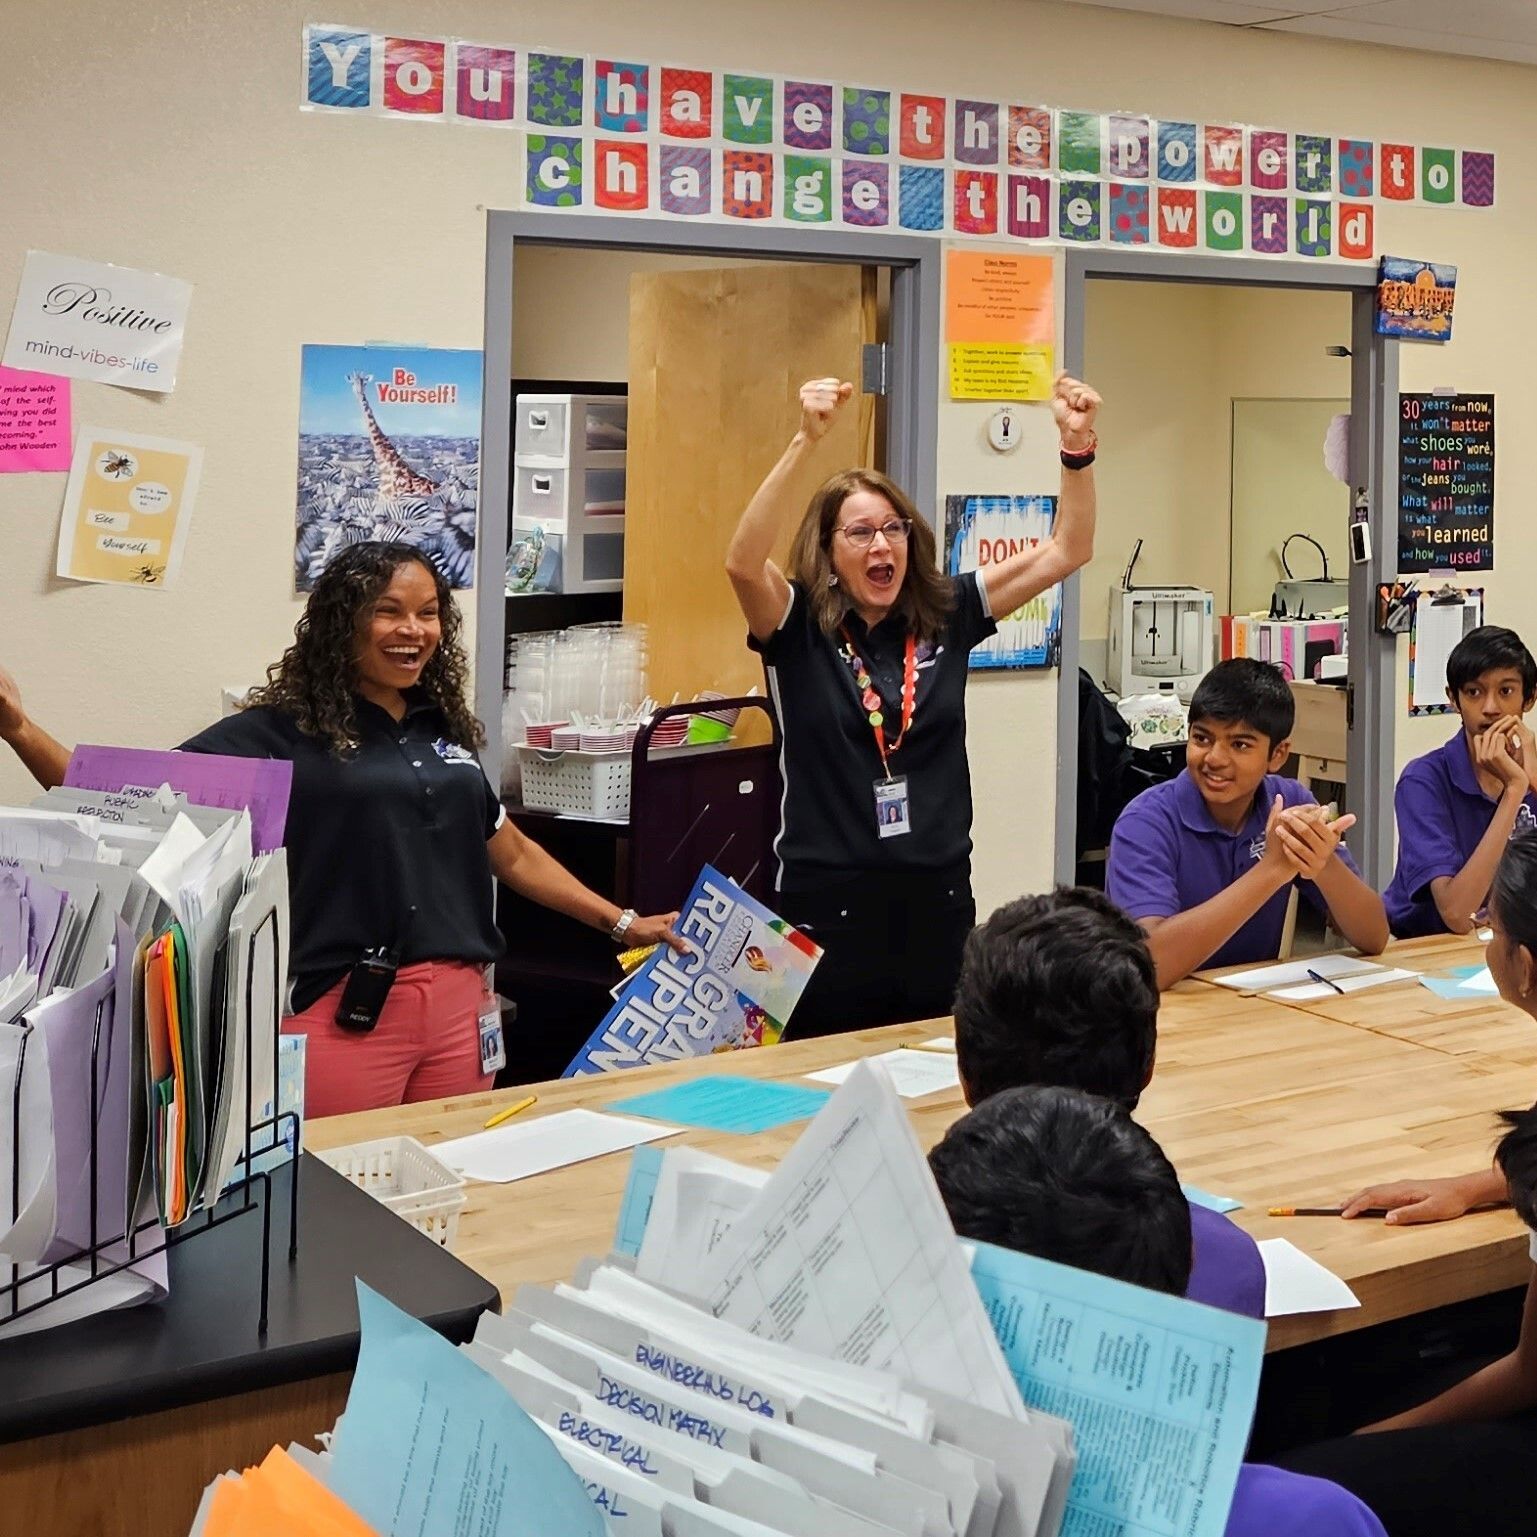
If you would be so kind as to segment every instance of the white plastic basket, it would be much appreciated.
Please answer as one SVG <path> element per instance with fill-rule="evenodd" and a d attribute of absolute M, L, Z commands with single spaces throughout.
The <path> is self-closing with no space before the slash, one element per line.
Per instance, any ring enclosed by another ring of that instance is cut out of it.
<path fill-rule="evenodd" d="M 400 1136 L 319 1151 L 317 1156 L 441 1246 L 452 1251 L 457 1231 L 460 1209 L 466 1204 L 465 1182 L 412 1137 Z"/>
<path fill-rule="evenodd" d="M 631 787 L 631 759 L 629 751 L 589 752 L 574 750 L 555 752 L 521 746 L 518 750 L 522 771 L 523 805 L 529 809 L 553 811 L 572 816 L 626 821 L 630 813 Z"/>

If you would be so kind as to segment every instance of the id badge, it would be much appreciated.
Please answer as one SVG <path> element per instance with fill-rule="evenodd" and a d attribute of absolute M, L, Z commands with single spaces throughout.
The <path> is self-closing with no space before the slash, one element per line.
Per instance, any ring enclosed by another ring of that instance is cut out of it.
<path fill-rule="evenodd" d="M 874 785 L 874 793 L 878 836 L 882 839 L 904 835 L 911 832 L 907 781 L 904 775 L 899 777 L 878 779 Z"/>
<path fill-rule="evenodd" d="M 478 1019 L 479 1044 L 482 1072 L 488 1074 L 496 1072 L 506 1065 L 507 1060 L 501 1018 L 500 1005 L 495 995 L 487 995 L 481 1002 Z"/>

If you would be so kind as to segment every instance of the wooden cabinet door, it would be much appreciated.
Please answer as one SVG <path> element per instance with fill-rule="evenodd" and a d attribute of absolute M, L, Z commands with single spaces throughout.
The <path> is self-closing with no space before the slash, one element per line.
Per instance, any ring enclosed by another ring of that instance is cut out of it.
<path fill-rule="evenodd" d="M 710 687 L 732 696 L 762 683 L 761 663 L 746 647 L 746 628 L 724 570 L 725 548 L 746 503 L 797 427 L 799 384 L 814 376 L 860 379 L 862 345 L 876 338 L 876 286 L 874 269 L 808 262 L 764 263 L 633 276 L 630 289 L 628 450 L 625 525 L 624 618 L 649 625 L 649 689 L 662 702 Z M 872 465 L 874 401 L 859 394 L 819 446 L 795 492 L 795 506 L 802 509 L 819 483 L 840 468 Z M 787 519 L 776 555 L 783 559 L 798 520 Z"/>

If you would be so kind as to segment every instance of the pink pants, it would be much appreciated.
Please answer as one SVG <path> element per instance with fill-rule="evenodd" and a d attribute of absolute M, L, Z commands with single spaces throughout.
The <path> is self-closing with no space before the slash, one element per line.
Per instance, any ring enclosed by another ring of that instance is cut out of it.
<path fill-rule="evenodd" d="M 483 968 L 477 964 L 453 961 L 428 961 L 400 969 L 373 1031 L 363 1034 L 336 1025 L 335 1014 L 345 983 L 344 979 L 303 1012 L 284 1021 L 283 1032 L 306 1034 L 305 1117 L 314 1118 L 469 1093 L 490 1088 L 494 1075 L 482 1074 L 478 1030 L 479 1007 L 483 994 Z"/>

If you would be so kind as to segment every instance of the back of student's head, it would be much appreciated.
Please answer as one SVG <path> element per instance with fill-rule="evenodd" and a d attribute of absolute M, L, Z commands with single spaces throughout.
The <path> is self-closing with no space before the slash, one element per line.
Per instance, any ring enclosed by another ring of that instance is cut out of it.
<path fill-rule="evenodd" d="M 1489 894 L 1489 904 L 1501 933 L 1512 945 L 1524 947 L 1537 958 L 1537 828 L 1518 831 L 1507 843 L 1496 868 Z"/>
<path fill-rule="evenodd" d="M 999 1092 L 955 1123 L 929 1155 L 930 1165 L 957 1234 L 1171 1294 L 1182 1295 L 1189 1282 L 1193 1253 L 1189 1209 L 1173 1168 L 1153 1138 L 1119 1106 L 1107 1100 L 1061 1087 L 1028 1087 Z"/>
<path fill-rule="evenodd" d="M 1502 1113 L 1501 1119 L 1509 1129 L 1496 1147 L 1495 1161 L 1506 1178 L 1510 1203 L 1516 1214 L 1528 1227 L 1537 1230 L 1537 1105 L 1527 1110 Z"/>
<path fill-rule="evenodd" d="M 1142 930 L 1098 891 L 1062 887 L 1051 893 L 1024 897 L 1003 906 L 968 936 L 953 1009 L 958 1065 L 969 1103 L 978 1104 L 1003 1090 L 1026 1085 L 1058 1085 L 1098 1094 L 1134 1109 L 1153 1068 L 1159 995 L 1154 967 Z"/>
<path fill-rule="evenodd" d="M 1225 725 L 1247 724 L 1266 737 L 1273 748 L 1291 735 L 1295 717 L 1295 702 L 1285 675 L 1273 664 L 1250 658 L 1235 658 L 1219 662 L 1205 674 L 1195 691 L 1189 707 L 1189 721 L 1192 726 L 1207 720 Z"/>
<path fill-rule="evenodd" d="M 1523 700 L 1530 700 L 1537 692 L 1537 660 L 1513 629 L 1485 624 L 1469 632 L 1452 648 L 1447 661 L 1447 688 L 1454 695 L 1460 694 L 1464 688 L 1492 670 L 1510 668 L 1521 675 Z"/>

